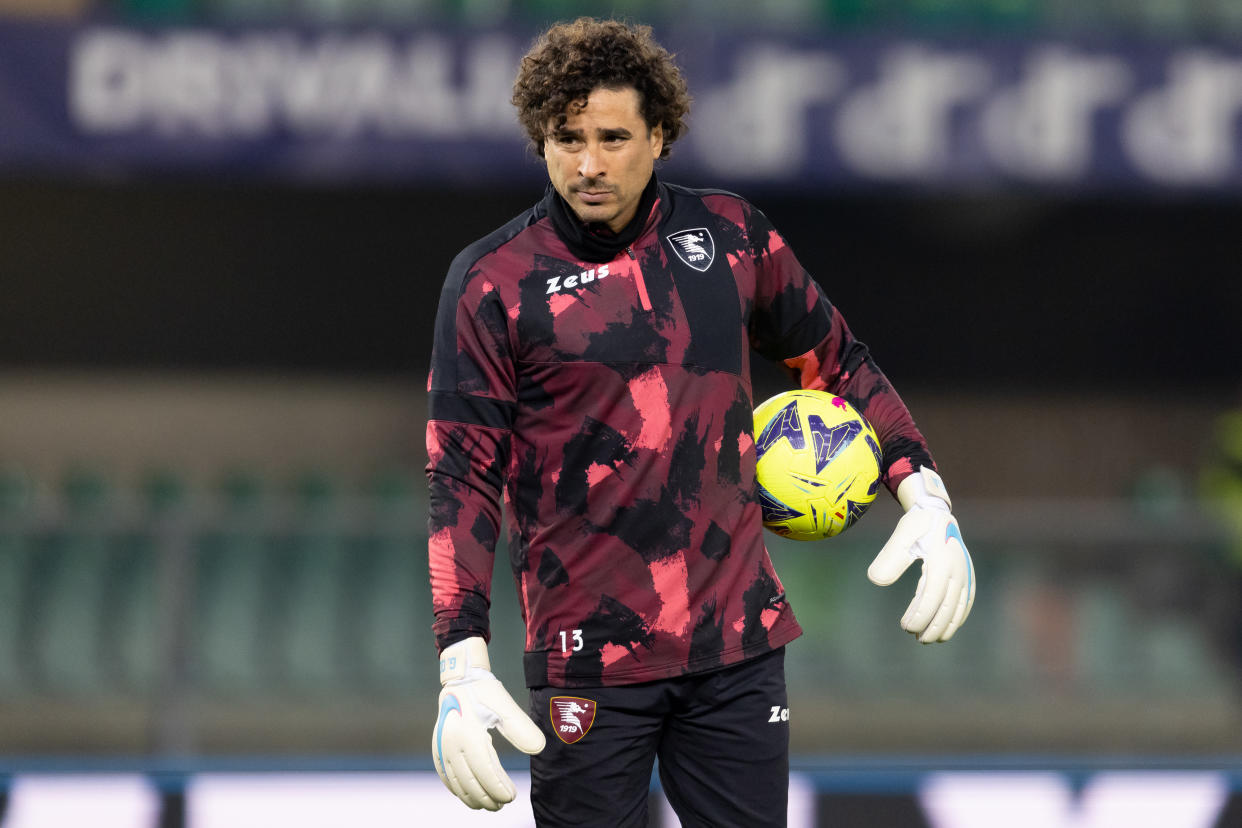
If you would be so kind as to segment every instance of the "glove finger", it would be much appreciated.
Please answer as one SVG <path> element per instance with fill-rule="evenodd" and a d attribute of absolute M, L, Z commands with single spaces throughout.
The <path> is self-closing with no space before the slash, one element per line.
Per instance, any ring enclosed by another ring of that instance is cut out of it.
<path fill-rule="evenodd" d="M 449 789 L 470 808 L 497 811 L 504 802 L 497 802 L 483 787 L 463 751 L 455 751 L 446 759 Z"/>
<path fill-rule="evenodd" d="M 943 566 L 930 566 L 925 560 L 923 568 L 923 576 L 920 583 L 920 588 L 902 620 L 902 628 L 912 633 L 919 634 L 924 632 L 942 605 L 949 587 L 950 575 Z"/>
<path fill-rule="evenodd" d="M 927 528 L 927 515 L 919 511 L 911 511 L 902 516 L 889 539 L 870 565 L 868 571 L 868 578 L 878 586 L 887 586 L 893 583 L 906 571 L 917 555 L 916 544 Z"/>
<path fill-rule="evenodd" d="M 542 751 L 546 744 L 543 732 L 509 694 L 498 681 L 478 690 L 478 699 L 491 713 L 495 718 L 497 729 L 508 741 L 526 754 L 536 754 Z"/>
<path fill-rule="evenodd" d="M 444 771 L 443 764 L 441 760 L 441 745 L 442 721 L 438 721 L 433 731 L 432 737 L 431 752 L 435 769 L 443 781 L 444 779 Z"/>
<path fill-rule="evenodd" d="M 433 758 L 442 781 L 449 790 L 469 807 L 475 810 L 483 806 L 483 800 L 472 790 L 468 790 L 466 782 L 472 778 L 472 774 L 462 754 L 461 748 L 463 737 L 463 722 L 458 718 L 450 721 L 443 721 L 437 727 L 436 740 L 433 751 Z"/>
<path fill-rule="evenodd" d="M 910 545 L 918 539 L 907 539 L 900 531 L 900 526 L 869 565 L 867 574 L 870 581 L 879 586 L 887 586 L 897 581 L 916 559 L 910 552 Z"/>
<path fill-rule="evenodd" d="M 503 804 L 515 798 L 516 790 L 506 776 L 501 783 L 494 782 L 495 770 L 500 770 L 499 762 L 486 729 L 473 719 L 459 715 L 443 717 L 438 724 L 433 747 L 433 756 L 442 780 L 451 792 L 472 809 L 498 810 Z"/>
<path fill-rule="evenodd" d="M 965 601 L 967 593 L 966 584 L 957 582 L 955 578 L 949 580 L 943 600 L 921 636 L 920 641 L 925 644 L 945 640 L 944 636 L 952 621 Z"/>
<path fill-rule="evenodd" d="M 960 627 L 964 621 L 969 609 L 969 593 L 964 589 L 960 595 L 952 618 L 938 639 L 943 642 L 949 641 Z"/>
<path fill-rule="evenodd" d="M 483 806 L 481 801 L 472 791 L 468 791 L 462 781 L 462 771 L 469 777 L 469 769 L 462 767 L 463 763 L 459 754 L 455 749 L 445 755 L 444 768 L 441 778 L 444 783 L 453 794 L 471 809 L 478 809 Z"/>
<path fill-rule="evenodd" d="M 908 626 L 911 619 L 921 604 L 922 598 L 926 584 L 926 568 L 925 565 L 917 583 L 914 595 L 911 601 L 904 612 L 900 621 L 900 625 L 903 630 L 910 631 Z"/>
<path fill-rule="evenodd" d="M 479 804 L 473 807 L 482 807 L 488 810 L 497 810 L 504 804 L 516 799 L 516 788 L 502 767 L 489 734 L 481 727 L 476 727 L 477 732 L 462 745 L 462 763 L 464 770 L 459 772 L 463 787 Z"/>
<path fill-rule="evenodd" d="M 498 726 L 500 733 L 515 747 L 527 754 L 538 754 L 544 749 L 546 742 L 544 734 L 523 710 L 517 709 L 514 713 L 502 716 Z"/>
<path fill-rule="evenodd" d="M 958 608 L 951 622 L 941 638 L 942 642 L 950 640 L 958 629 L 962 626 L 969 615 L 974 603 L 976 587 L 973 565 L 968 566 L 969 589 L 963 592 Z"/>
<path fill-rule="evenodd" d="M 936 570 L 945 575 L 945 590 L 939 605 L 934 608 L 934 613 L 926 626 L 920 639 L 923 644 L 946 640 L 942 637 L 965 602 L 972 585 L 969 570 L 969 559 L 965 552 L 964 545 L 960 547 L 962 554 L 958 555 L 958 550 L 947 544 L 944 548 L 937 553 L 934 560 Z"/>
<path fill-rule="evenodd" d="M 887 586 L 897 581 L 915 559 L 909 555 L 908 548 L 897 545 L 886 544 L 870 565 L 867 572 L 868 577 L 871 582 L 879 586 Z"/>
<path fill-rule="evenodd" d="M 442 704 L 441 713 L 433 730 L 431 751 L 435 768 L 444 785 L 456 796 L 461 797 L 460 787 L 454 779 L 450 780 L 450 769 L 447 762 L 445 753 L 446 747 L 445 736 L 449 718 L 452 713 L 460 713 L 459 708 L 447 708 Z M 451 750 L 453 742 L 450 735 L 447 746 Z"/>
<path fill-rule="evenodd" d="M 974 572 L 973 563 L 970 568 L 971 584 L 965 617 L 963 617 L 963 622 L 969 615 L 973 607 L 975 600 L 977 584 L 977 579 Z"/>

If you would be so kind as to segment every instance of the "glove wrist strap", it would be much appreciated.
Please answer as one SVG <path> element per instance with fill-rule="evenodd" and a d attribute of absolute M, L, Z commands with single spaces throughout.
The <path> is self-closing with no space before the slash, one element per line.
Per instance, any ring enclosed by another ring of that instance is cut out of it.
<path fill-rule="evenodd" d="M 903 510 L 908 511 L 916 505 L 931 508 L 937 508 L 947 511 L 951 511 L 951 500 L 940 476 L 931 468 L 922 465 L 917 472 L 906 477 L 899 485 L 896 493 Z"/>
<path fill-rule="evenodd" d="M 441 653 L 439 661 L 440 671 L 440 681 L 442 686 L 465 679 L 469 673 L 477 671 L 490 672 L 490 666 L 486 642 L 482 637 L 470 637 L 445 648 Z"/>

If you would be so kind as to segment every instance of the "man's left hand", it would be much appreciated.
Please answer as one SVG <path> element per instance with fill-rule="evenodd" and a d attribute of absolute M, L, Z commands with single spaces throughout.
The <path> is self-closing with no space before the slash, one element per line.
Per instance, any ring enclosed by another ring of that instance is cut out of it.
<path fill-rule="evenodd" d="M 965 620 L 973 606 L 976 585 L 973 565 L 956 520 L 951 513 L 951 501 L 938 474 L 926 466 L 899 483 L 896 496 L 906 512 L 899 521 L 892 535 L 868 569 L 868 577 L 875 585 L 886 586 L 894 583 L 915 560 L 923 560 L 923 570 L 913 599 L 901 620 L 902 628 L 915 635 L 924 644 L 949 640 Z"/>

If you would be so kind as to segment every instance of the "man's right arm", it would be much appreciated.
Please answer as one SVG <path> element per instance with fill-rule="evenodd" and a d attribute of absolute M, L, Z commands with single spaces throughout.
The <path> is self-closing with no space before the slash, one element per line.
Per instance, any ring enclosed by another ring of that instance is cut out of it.
<path fill-rule="evenodd" d="M 429 499 L 428 528 L 428 562 L 435 620 L 433 626 L 438 650 L 471 636 L 490 637 L 489 622 L 490 588 L 500 516 L 500 478 L 508 432 L 432 417 L 427 427 Z"/>
<path fill-rule="evenodd" d="M 431 747 L 435 768 L 447 788 L 470 808 L 496 810 L 516 797 L 517 790 L 499 762 L 489 731 L 494 727 L 524 753 L 539 753 L 545 745 L 542 732 L 491 673 L 488 654 L 490 590 L 514 402 L 514 371 L 508 345 L 506 316 L 494 285 L 455 264 L 440 298 L 428 390 L 429 563 L 441 688 Z"/>
<path fill-rule="evenodd" d="M 429 568 L 435 620 L 433 627 L 439 650 L 470 636 L 489 638 L 488 614 L 495 548 L 500 529 L 500 505 L 514 406 L 514 370 L 509 351 L 506 320 L 494 285 L 454 264 L 439 301 L 428 390 L 429 418 L 426 431 L 429 492 Z"/>

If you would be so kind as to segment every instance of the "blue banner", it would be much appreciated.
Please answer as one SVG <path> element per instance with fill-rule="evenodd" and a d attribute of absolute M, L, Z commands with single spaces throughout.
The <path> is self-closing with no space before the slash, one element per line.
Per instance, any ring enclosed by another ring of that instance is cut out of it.
<path fill-rule="evenodd" d="M 1182 189 L 1236 191 L 1242 183 L 1239 112 L 1242 108 L 1242 48 L 1181 42 L 1131 43 L 1005 39 L 948 40 L 719 34 L 673 29 L 658 33 L 684 66 L 695 98 L 689 134 L 675 147 L 668 173 L 689 184 L 760 183 L 793 190 L 891 185 L 952 189 L 1009 186 L 1073 190 Z M 0 173 L 185 174 L 257 176 L 304 180 L 488 184 L 543 177 L 541 162 L 526 147 L 509 101 L 514 71 L 534 32 L 514 30 L 312 31 L 289 29 L 138 29 L 106 24 L 57 25 L 0 22 Z"/>

